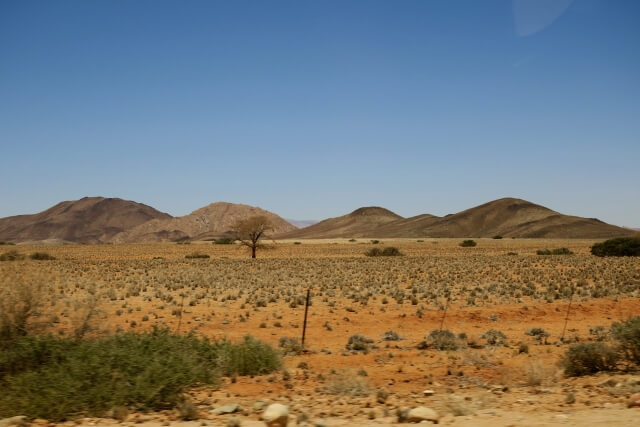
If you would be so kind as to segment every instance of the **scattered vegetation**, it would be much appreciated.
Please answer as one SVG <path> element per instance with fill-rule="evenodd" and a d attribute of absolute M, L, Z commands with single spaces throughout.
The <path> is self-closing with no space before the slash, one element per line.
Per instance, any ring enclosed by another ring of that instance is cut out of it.
<path fill-rule="evenodd" d="M 608 257 L 612 256 L 616 257 L 629 256 L 640 256 L 640 237 L 624 237 L 622 238 L 617 238 L 594 244 L 591 249 L 591 253 L 596 256 L 603 257 Z"/>
<path fill-rule="evenodd" d="M 611 332 L 612 336 L 618 343 L 620 349 L 626 359 L 635 363 L 640 364 L 640 317 L 635 317 L 619 323 L 613 323 L 611 327 Z"/>
<path fill-rule="evenodd" d="M 463 240 L 459 245 L 459 246 L 464 247 L 473 247 L 477 246 L 477 243 L 473 240 Z"/>

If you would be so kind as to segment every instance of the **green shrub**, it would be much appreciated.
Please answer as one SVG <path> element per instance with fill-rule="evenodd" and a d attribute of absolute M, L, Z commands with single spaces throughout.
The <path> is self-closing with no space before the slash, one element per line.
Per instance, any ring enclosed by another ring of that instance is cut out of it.
<path fill-rule="evenodd" d="M 374 240 L 376 239 L 369 241 L 373 244 L 378 244 L 381 242 L 378 240 Z"/>
<path fill-rule="evenodd" d="M 640 256 L 640 237 L 628 237 L 624 238 L 617 238 L 594 244 L 591 249 L 591 253 L 596 256 L 604 257 L 607 256 Z"/>
<path fill-rule="evenodd" d="M 504 237 L 500 235 L 496 235 L 492 237 L 494 238 L 492 239 L 501 239 Z"/>
<path fill-rule="evenodd" d="M 218 238 L 220 239 L 216 239 L 212 242 L 215 244 L 233 244 L 235 240 L 231 238 Z"/>
<path fill-rule="evenodd" d="M 536 254 L 539 255 L 569 255 L 573 254 L 573 252 L 567 248 L 557 248 L 552 250 L 546 249 L 537 250 Z"/>
<path fill-rule="evenodd" d="M 0 261 L 13 261 L 24 260 L 25 256 L 26 255 L 22 254 L 15 250 L 11 250 L 0 255 Z"/>
<path fill-rule="evenodd" d="M 252 375 L 275 371 L 280 368 L 281 362 L 277 351 L 266 344 L 249 337 L 237 344 L 226 342 L 210 342 L 192 335 L 180 336 L 171 334 L 166 330 L 155 330 L 145 333 L 123 333 L 92 340 L 81 341 L 49 336 L 27 336 L 16 341 L 0 353 L 0 416 L 7 417 L 19 413 L 29 417 L 60 421 L 79 414 L 102 416 L 113 407 L 131 407 L 138 410 L 157 410 L 174 407 L 182 401 L 182 395 L 188 388 L 197 384 L 217 384 L 220 375 Z"/>
<path fill-rule="evenodd" d="M 383 256 L 400 256 L 404 255 L 399 251 L 399 249 L 395 247 L 386 247 L 383 249 L 377 248 L 373 248 L 366 252 L 365 251 L 365 255 L 370 257 Z"/>
<path fill-rule="evenodd" d="M 195 252 L 185 256 L 186 259 L 207 259 L 211 257 L 207 254 L 199 253 L 200 252 Z"/>
<path fill-rule="evenodd" d="M 636 363 L 640 363 L 640 317 L 635 317 L 619 323 L 613 323 L 611 327 L 611 333 L 613 338 L 618 342 L 620 349 L 623 353 L 626 359 Z"/>
<path fill-rule="evenodd" d="M 474 247 L 478 244 L 473 240 L 465 240 L 459 244 L 459 246 L 464 247 Z"/>
<path fill-rule="evenodd" d="M 33 260 L 54 260 L 57 259 L 53 256 L 45 252 L 35 252 L 30 255 L 29 258 Z"/>
<path fill-rule="evenodd" d="M 617 352 L 601 342 L 593 343 L 582 343 L 570 346 L 565 357 L 561 362 L 564 367 L 566 376 L 579 376 L 593 374 L 602 371 L 608 371 L 615 370 L 617 363 L 620 358 Z"/>

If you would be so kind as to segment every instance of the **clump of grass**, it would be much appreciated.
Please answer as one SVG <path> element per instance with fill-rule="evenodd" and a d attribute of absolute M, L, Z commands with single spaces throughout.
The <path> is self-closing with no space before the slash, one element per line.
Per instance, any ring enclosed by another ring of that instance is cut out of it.
<path fill-rule="evenodd" d="M 365 251 L 365 255 L 370 257 L 383 256 L 401 256 L 403 255 L 398 248 L 394 247 L 385 247 L 384 249 L 374 248 L 371 249 L 366 252 Z"/>
<path fill-rule="evenodd" d="M 327 393 L 337 395 L 345 395 L 355 397 L 365 396 L 369 395 L 370 391 L 369 383 L 365 377 L 351 371 L 345 370 L 346 371 L 335 372 L 329 375 L 325 384 L 324 391 Z"/>
<path fill-rule="evenodd" d="M 281 337 L 278 344 L 279 348 L 281 348 L 284 355 L 298 355 L 302 353 L 303 349 L 300 341 L 296 338 L 285 337 Z"/>
<path fill-rule="evenodd" d="M 464 247 L 474 247 L 478 244 L 473 240 L 468 239 L 470 240 L 465 240 L 460 243 L 459 246 Z"/>
<path fill-rule="evenodd" d="M 272 372 L 280 368 L 281 362 L 277 351 L 266 344 L 249 337 L 236 345 L 226 341 L 213 342 L 190 335 L 185 336 L 173 335 L 167 330 L 156 330 L 144 333 L 128 332 L 91 340 L 78 340 L 49 336 L 27 336 L 15 341 L 0 353 L 0 387 L 4 390 L 0 397 L 0 416 L 5 417 L 19 413 L 30 417 L 59 421 L 78 414 L 101 416 L 114 407 L 127 406 L 137 410 L 158 410 L 174 407 L 183 402 L 183 394 L 188 388 L 197 384 L 217 384 L 220 375 L 254 375 Z"/>
<path fill-rule="evenodd" d="M 207 259 L 211 257 L 207 254 L 202 253 L 198 252 L 193 252 L 193 253 L 186 255 L 185 256 L 186 259 Z"/>

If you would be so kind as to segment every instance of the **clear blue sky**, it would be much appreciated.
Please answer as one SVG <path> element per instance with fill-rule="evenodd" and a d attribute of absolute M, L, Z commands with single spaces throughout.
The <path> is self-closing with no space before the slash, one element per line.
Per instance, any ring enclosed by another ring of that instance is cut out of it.
<path fill-rule="evenodd" d="M 258 205 L 288 218 L 317 219 L 341 215 L 361 206 L 380 205 L 406 216 L 428 213 L 444 215 L 504 196 L 520 197 L 565 213 L 598 218 L 615 224 L 640 227 L 640 0 L 364 1 L 166 1 L 158 0 L 60 1 L 0 0 L 0 217 L 40 211 L 60 201 L 95 195 L 135 200 L 179 216 L 217 200 Z"/>

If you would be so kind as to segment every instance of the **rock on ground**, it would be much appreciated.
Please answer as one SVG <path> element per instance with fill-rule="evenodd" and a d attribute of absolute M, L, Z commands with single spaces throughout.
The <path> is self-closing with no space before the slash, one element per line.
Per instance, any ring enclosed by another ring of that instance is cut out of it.
<path fill-rule="evenodd" d="M 288 423 L 289 410 L 287 406 L 275 403 L 268 406 L 265 410 L 262 416 L 262 420 L 265 422 L 268 427 L 286 427 Z"/>

